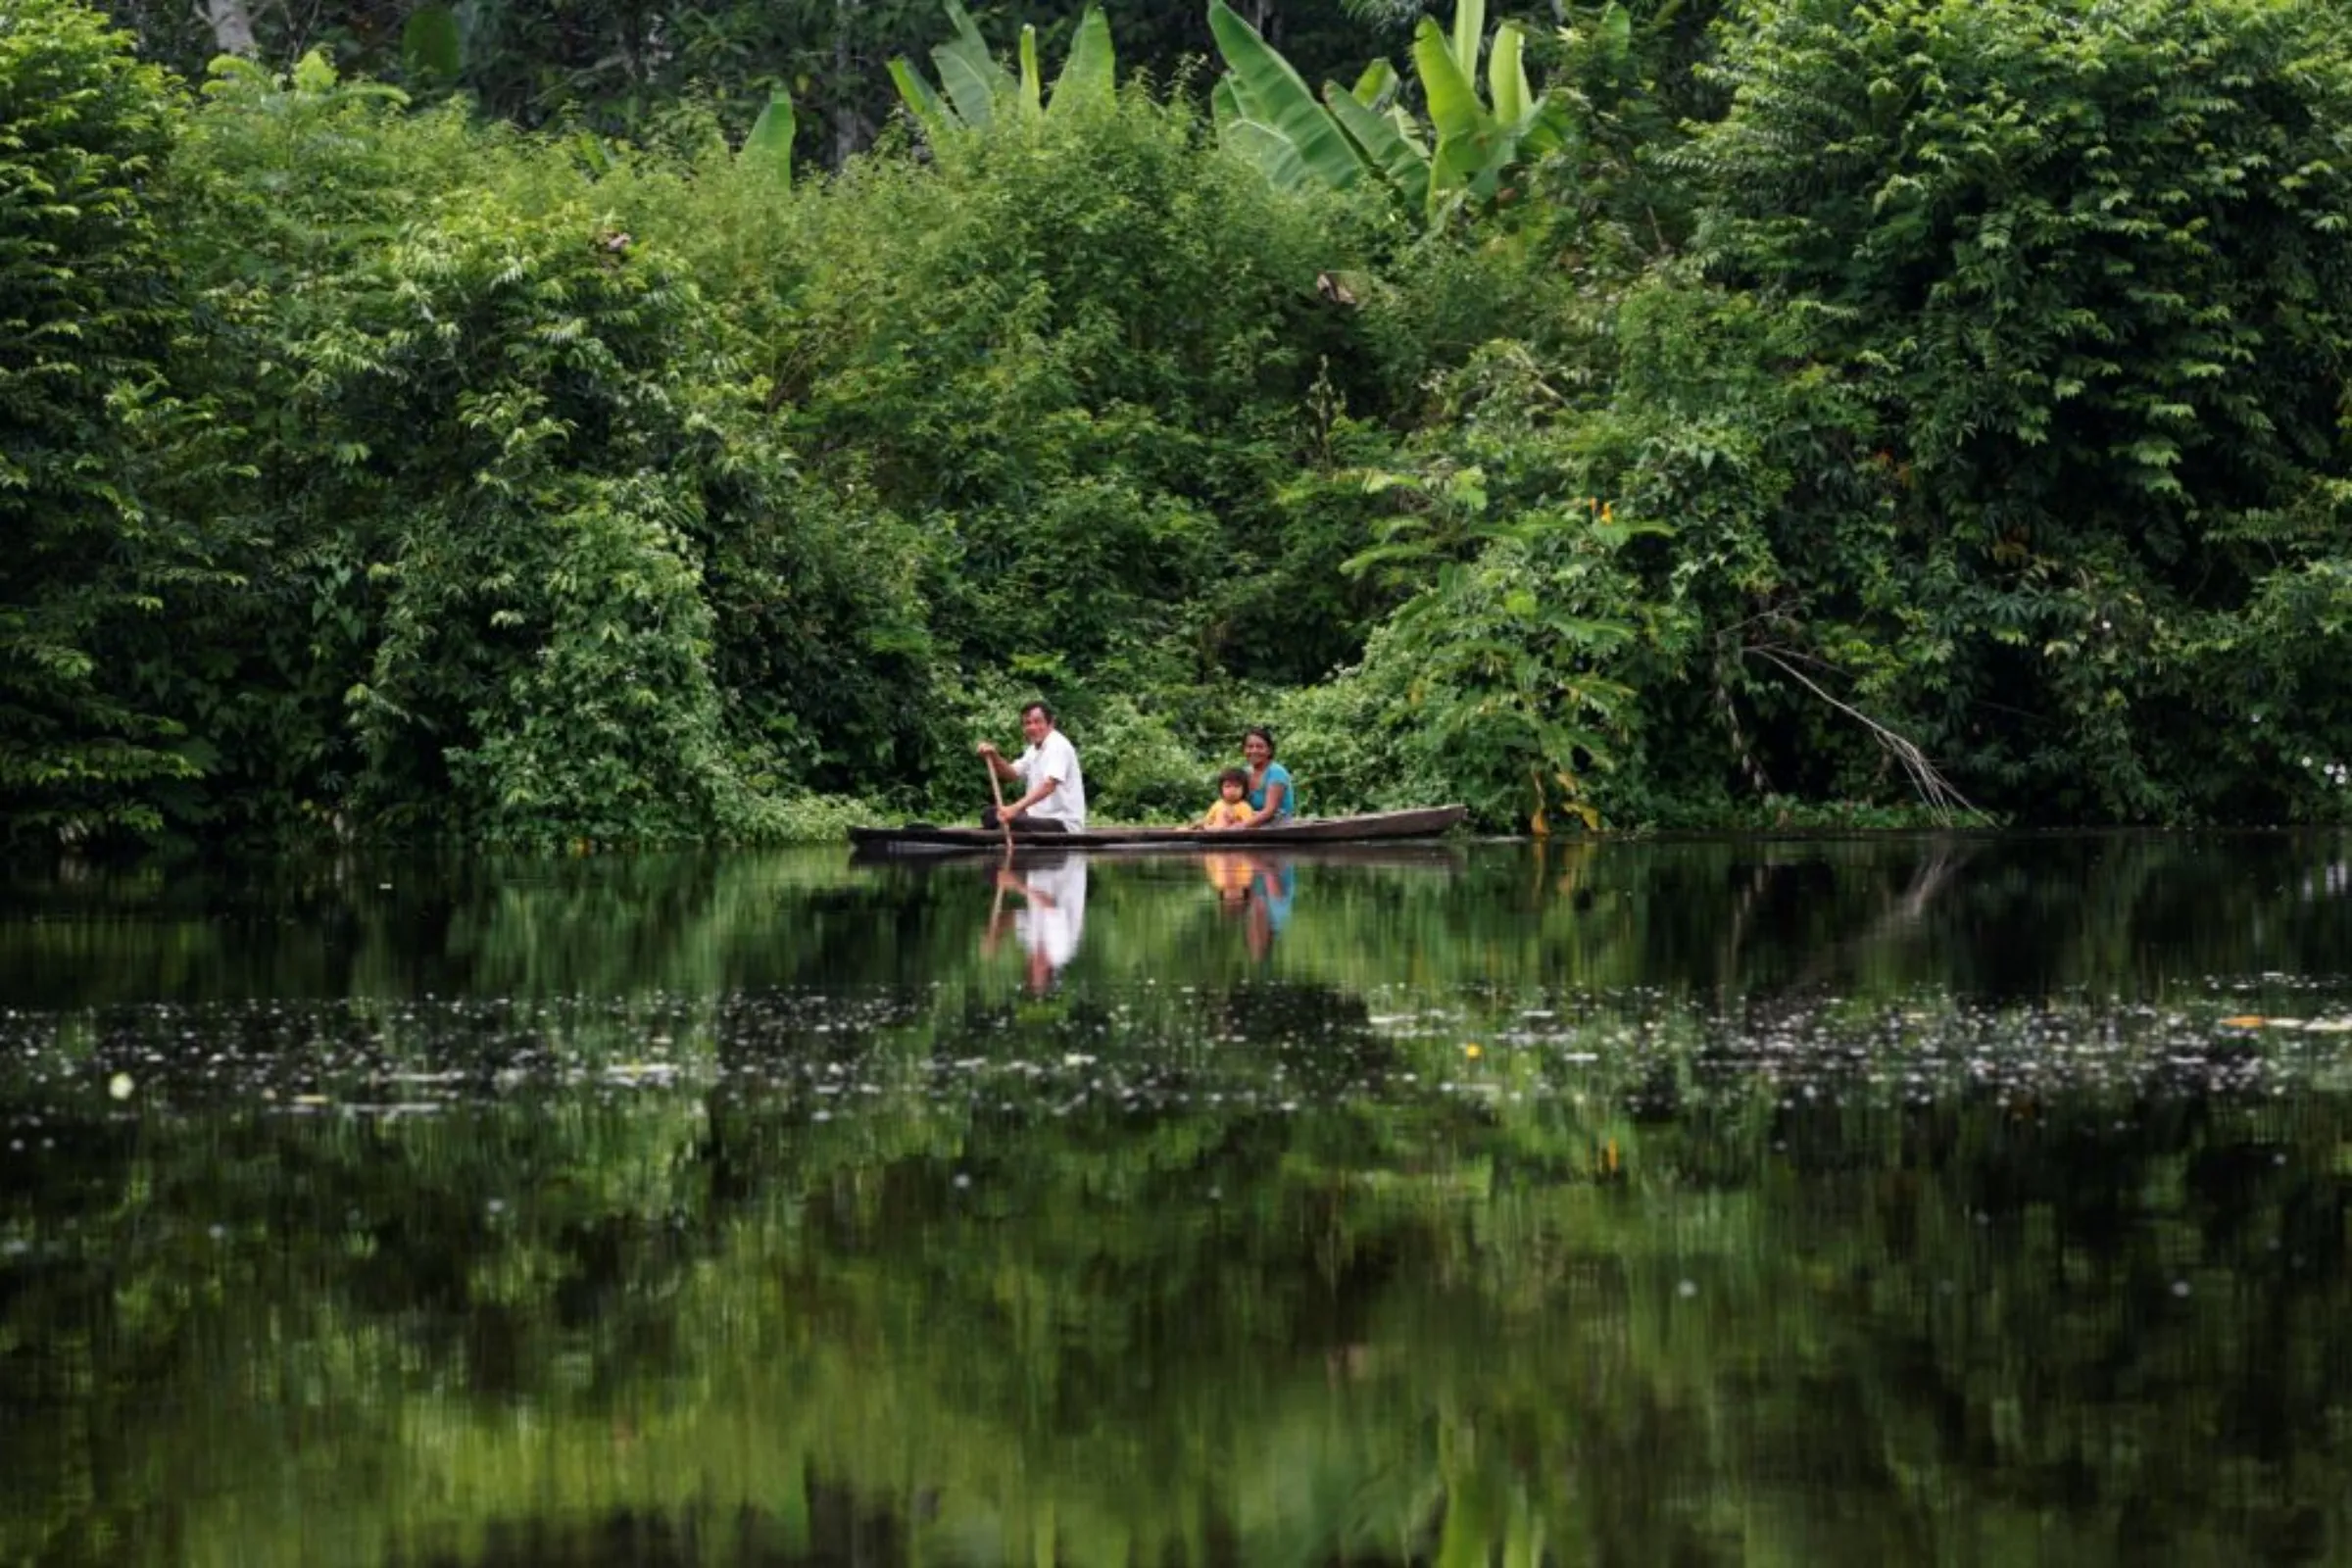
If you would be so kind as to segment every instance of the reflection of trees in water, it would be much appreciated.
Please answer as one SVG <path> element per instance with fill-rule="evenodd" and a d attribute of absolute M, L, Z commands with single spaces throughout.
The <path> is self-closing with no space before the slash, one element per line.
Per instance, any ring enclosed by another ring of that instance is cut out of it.
<path fill-rule="evenodd" d="M 323 1497 L 351 1542 L 466 1561 L 668 1539 L 743 1544 L 752 1561 L 989 1539 L 1200 1560 L 1377 1560 L 1540 1542 L 1570 1561 L 1972 1555 L 2060 1540 L 2100 1559 L 2160 1537 L 2220 1561 L 2342 1541 L 2343 1376 L 2352 1366 L 2343 1181 L 2331 1164 L 2352 1119 L 2332 1096 L 2278 1102 L 2079 1098 L 2046 1105 L 1713 1102 L 1650 1127 L 1446 1105 L 1134 1114 L 888 1110 L 813 1125 L 798 1106 L 675 1095 L 602 1110 L 533 1101 L 432 1123 L 204 1118 L 76 1150 L 116 1181 L 63 1180 L 11 1196 L 8 1230 L 59 1247 L 5 1274 L 7 1554 L 97 1559 L 108 1540 L 226 1547 L 321 1529 Z M 1595 1170 L 1590 1151 L 1603 1134 L 1626 1141 L 1623 1169 Z"/>
<path fill-rule="evenodd" d="M 1234 982 L 1255 973 L 1362 991 L 1398 982 L 1659 987 L 1677 994 L 1736 1001 L 1763 991 L 1884 993 L 1927 985 L 1996 1000 L 2078 986 L 2146 997 L 2199 973 L 2334 972 L 2352 946 L 2352 899 L 2328 891 L 2345 843 L 2338 837 L 2110 835 L 2046 838 L 1953 837 L 1575 844 L 1470 851 L 1419 864 L 1359 864 L 1295 857 L 1296 915 L 1257 964 L 1193 860 L 1094 858 L 1088 934 L 1073 979 Z M 325 859 L 240 878 L 148 874 L 12 887 L 12 906 L 41 917 L 0 924 L 0 963 L 26 980 L 15 1005 L 79 1006 L 117 1000 L 436 995 L 541 998 L 659 989 L 690 995 L 801 986 L 978 984 L 977 939 L 990 906 L 990 861 L 853 870 L 837 851 L 431 864 Z"/>
<path fill-rule="evenodd" d="M 78 1023 L 84 1054 L 198 1044 L 466 1067 L 467 1106 L 410 1121 L 283 1114 L 165 1069 L 135 1123 L 13 1083 L 57 1145 L 0 1201 L 0 1557 L 72 1561 L 319 1559 L 561 1560 L 630 1548 L 793 1562 L 1058 1546 L 1063 1561 L 1484 1560 L 1699 1561 L 2164 1556 L 2224 1561 L 2346 1555 L 2345 1396 L 2352 1360 L 2343 1096 L 2313 1087 L 2277 1100 L 2206 1093 L 2207 1055 L 2113 1079 L 1938 1077 L 1928 1104 L 1905 1102 L 1902 1046 L 1875 1032 L 1894 1010 L 2028 992 L 1954 1035 L 2026 1060 L 2053 1026 L 2095 1034 L 2108 990 L 2215 1006 L 2202 976 L 2287 968 L 2340 937 L 2341 910 L 2302 902 L 2293 855 L 2240 844 L 2241 882 L 2189 843 L 2085 840 L 2050 862 L 1996 842 L 1943 861 L 1923 845 L 1588 852 L 1468 864 L 1457 877 L 1301 875 L 1296 918 L 1267 966 L 1212 943 L 1217 911 L 1196 877 L 1103 871 L 1072 980 L 1047 1011 L 969 961 L 987 885 L 943 873 L 793 894 L 721 864 L 668 890 L 656 926 L 629 927 L 630 878 L 485 889 L 430 930 L 433 956 L 398 955 L 399 913 L 353 897 L 367 972 L 514 982 L 462 1012 L 365 1002 L 306 1047 L 308 1020 L 124 1010 Z M 497 1087 L 500 1055 L 524 1046 L 596 1069 L 570 1089 Z M 1879 1053 L 1763 1064 L 1759 1033 L 1800 1027 Z M 611 1081 L 658 1028 L 672 1037 L 685 1088 Z M 607 1005 L 577 993 L 676 976 L 671 995 Z M 1531 1005 L 1561 1012 L 1548 1041 L 1505 1044 Z M 1372 1021 L 1404 1004 L 1445 1014 L 1422 1030 Z M 1549 1052 L 1570 1037 L 1599 1058 L 1569 1073 Z M 1472 1076 L 1494 1092 L 1473 1099 L 1427 1086 Z"/>

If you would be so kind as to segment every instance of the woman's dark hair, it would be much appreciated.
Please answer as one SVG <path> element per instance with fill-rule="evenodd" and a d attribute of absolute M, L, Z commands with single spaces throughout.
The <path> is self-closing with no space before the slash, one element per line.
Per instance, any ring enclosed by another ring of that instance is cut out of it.
<path fill-rule="evenodd" d="M 1270 730 L 1263 726 L 1251 726 L 1245 731 L 1244 737 L 1245 741 L 1253 736 L 1263 740 L 1270 757 L 1276 752 L 1275 738 Z"/>
<path fill-rule="evenodd" d="M 1218 783 L 1220 791 L 1225 784 L 1236 784 L 1247 790 L 1250 782 L 1248 770 L 1236 767 L 1223 770 L 1218 776 Z"/>
<path fill-rule="evenodd" d="M 1048 704 L 1040 699 L 1028 703 L 1021 709 L 1021 716 L 1025 718 L 1032 711 L 1040 713 L 1052 725 L 1054 721 L 1054 711 Z"/>

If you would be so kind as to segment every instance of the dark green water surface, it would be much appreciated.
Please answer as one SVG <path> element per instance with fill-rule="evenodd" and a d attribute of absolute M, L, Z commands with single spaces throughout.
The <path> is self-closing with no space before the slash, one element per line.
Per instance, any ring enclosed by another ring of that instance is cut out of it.
<path fill-rule="evenodd" d="M 430 865 L 368 861 L 15 880 L 0 901 L 0 1563 L 1870 1564 L 2352 1562 L 2352 838 L 2237 836 L 1468 847 L 1352 858 L 1124 858 L 862 868 L 834 854 Z"/>

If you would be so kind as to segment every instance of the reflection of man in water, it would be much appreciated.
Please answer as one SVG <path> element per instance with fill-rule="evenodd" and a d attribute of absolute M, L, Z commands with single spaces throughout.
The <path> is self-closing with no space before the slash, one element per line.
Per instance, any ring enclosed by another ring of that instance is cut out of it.
<path fill-rule="evenodd" d="M 1087 890 L 1087 858 L 1083 855 L 1062 857 L 1030 868 L 1025 877 L 1008 866 L 997 872 L 998 890 L 1020 897 L 1024 906 L 1008 915 L 1011 925 L 1027 956 L 1028 983 L 1033 991 L 1044 992 L 1077 953 L 1082 933 Z M 993 918 L 986 945 L 992 952 L 1006 916 Z"/>

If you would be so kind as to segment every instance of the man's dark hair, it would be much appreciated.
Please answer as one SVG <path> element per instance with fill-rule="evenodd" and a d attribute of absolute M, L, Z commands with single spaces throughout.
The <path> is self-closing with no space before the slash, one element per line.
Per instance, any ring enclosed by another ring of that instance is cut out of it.
<path fill-rule="evenodd" d="M 1054 721 L 1054 715 L 1051 707 L 1042 700 L 1035 700 L 1025 705 L 1020 711 L 1023 718 L 1033 711 L 1039 713 L 1052 725 Z"/>
<path fill-rule="evenodd" d="M 1246 769 L 1235 767 L 1223 770 L 1218 776 L 1218 784 L 1220 791 L 1225 784 L 1237 784 L 1247 791 L 1249 784 L 1249 774 Z"/>

